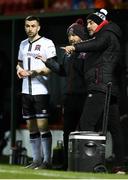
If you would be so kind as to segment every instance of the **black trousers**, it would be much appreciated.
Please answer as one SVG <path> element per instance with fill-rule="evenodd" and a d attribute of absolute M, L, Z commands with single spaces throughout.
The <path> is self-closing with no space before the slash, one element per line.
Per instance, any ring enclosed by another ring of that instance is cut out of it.
<path fill-rule="evenodd" d="M 100 92 L 95 92 L 88 94 L 88 95 L 85 102 L 82 114 L 80 120 L 79 129 L 82 131 L 100 131 L 102 127 L 103 119 L 103 113 L 105 101 L 105 95 L 107 94 Z M 123 136 L 120 121 L 119 105 L 118 104 L 117 98 L 113 96 L 111 96 L 111 98 L 109 110 L 108 125 L 108 129 L 110 132 L 112 136 L 113 144 L 113 151 L 115 155 L 116 159 L 116 165 L 120 165 L 119 166 L 123 164 L 124 153 L 124 149 Z"/>
<path fill-rule="evenodd" d="M 63 132 L 64 132 L 63 136 L 64 142 L 64 169 L 66 170 L 68 166 L 68 139 L 70 132 L 71 132 L 75 131 L 79 122 L 83 108 L 86 96 L 87 95 L 81 94 L 75 94 L 71 95 L 66 95 L 64 99 L 64 127 Z"/>

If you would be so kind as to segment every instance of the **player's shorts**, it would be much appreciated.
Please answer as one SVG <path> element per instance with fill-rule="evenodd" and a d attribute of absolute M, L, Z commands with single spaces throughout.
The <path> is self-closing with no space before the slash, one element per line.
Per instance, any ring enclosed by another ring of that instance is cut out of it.
<path fill-rule="evenodd" d="M 50 96 L 48 95 L 36 95 L 22 94 L 22 109 L 23 119 L 28 120 L 35 119 L 35 118 L 39 119 L 48 118 L 49 116 L 49 102 Z"/>

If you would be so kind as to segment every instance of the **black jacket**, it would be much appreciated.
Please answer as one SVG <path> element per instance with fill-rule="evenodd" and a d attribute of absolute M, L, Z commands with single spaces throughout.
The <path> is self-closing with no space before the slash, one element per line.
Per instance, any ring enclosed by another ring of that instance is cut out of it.
<path fill-rule="evenodd" d="M 106 90 L 106 86 L 108 82 L 112 82 L 112 94 L 117 96 L 119 92 L 119 81 L 118 76 L 120 76 L 118 71 L 120 67 L 120 43 L 121 33 L 120 29 L 115 23 L 111 22 L 109 22 L 109 23 L 103 26 L 99 31 L 95 33 L 92 39 L 86 41 L 75 45 L 76 52 L 86 52 L 86 56 L 84 66 L 84 72 L 85 80 L 87 84 L 87 87 L 88 91 L 98 91 L 105 92 Z"/>
<path fill-rule="evenodd" d="M 67 54 L 63 52 L 63 57 L 61 62 L 59 63 L 54 59 L 48 59 L 46 63 L 45 63 L 47 67 L 51 69 L 54 72 L 61 76 L 66 78 L 64 92 L 64 94 L 84 94 L 86 90 L 85 82 L 84 77 L 83 69 L 84 67 L 84 63 L 85 53 L 75 53 L 72 55 L 67 55 Z"/>

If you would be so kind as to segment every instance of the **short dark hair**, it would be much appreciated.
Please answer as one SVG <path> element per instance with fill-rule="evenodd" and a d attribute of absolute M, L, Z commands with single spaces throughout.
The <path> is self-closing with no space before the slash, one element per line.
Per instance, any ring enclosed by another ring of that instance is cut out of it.
<path fill-rule="evenodd" d="M 36 20 L 39 24 L 40 26 L 40 18 L 36 16 L 30 15 L 26 17 L 25 20 L 25 21 L 28 20 L 26 21 L 31 21 Z"/>

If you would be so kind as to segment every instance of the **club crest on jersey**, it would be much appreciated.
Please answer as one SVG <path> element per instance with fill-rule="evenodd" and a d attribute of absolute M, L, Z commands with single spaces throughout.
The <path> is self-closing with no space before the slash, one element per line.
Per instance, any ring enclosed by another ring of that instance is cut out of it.
<path fill-rule="evenodd" d="M 40 51 L 41 45 L 36 45 L 35 48 L 35 50 Z"/>

